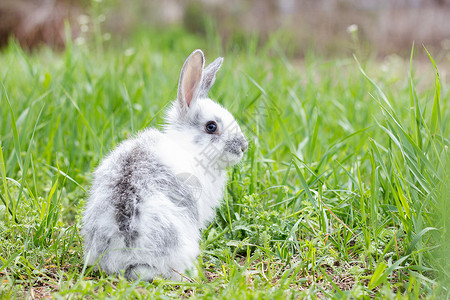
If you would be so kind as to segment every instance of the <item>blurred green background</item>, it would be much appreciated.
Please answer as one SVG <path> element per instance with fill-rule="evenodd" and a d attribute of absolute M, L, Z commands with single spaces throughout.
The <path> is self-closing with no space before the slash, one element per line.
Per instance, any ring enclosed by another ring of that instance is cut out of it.
<path fill-rule="evenodd" d="M 180 28 L 203 37 L 211 36 L 220 40 L 225 49 L 247 47 L 250 39 L 257 38 L 262 44 L 275 35 L 287 54 L 293 57 L 301 57 L 310 50 L 323 55 L 346 55 L 358 49 L 360 52 L 381 55 L 395 54 L 408 55 L 413 41 L 418 45 L 423 44 L 436 52 L 447 51 L 447 61 L 450 47 L 450 0 L 444 0 L 297 0 L 168 0 L 164 1 L 150 0 L 108 0 L 81 1 L 71 0 L 1 0 L 0 5 L 0 45 L 5 45 L 11 37 L 15 37 L 23 47 L 33 49 L 42 43 L 58 48 L 64 47 L 66 36 L 64 27 L 67 20 L 70 24 L 72 38 L 80 43 L 95 36 L 95 31 L 101 29 L 103 39 L 126 46 L 127 42 L 143 29 L 159 30 Z"/>

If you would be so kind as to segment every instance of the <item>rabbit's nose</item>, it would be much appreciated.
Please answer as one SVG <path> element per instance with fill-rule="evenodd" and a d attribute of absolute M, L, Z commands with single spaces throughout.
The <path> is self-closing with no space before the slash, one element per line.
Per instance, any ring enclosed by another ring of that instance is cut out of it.
<path fill-rule="evenodd" d="M 245 152 L 248 148 L 248 142 L 244 139 L 242 139 L 241 144 L 241 148 L 242 152 Z"/>

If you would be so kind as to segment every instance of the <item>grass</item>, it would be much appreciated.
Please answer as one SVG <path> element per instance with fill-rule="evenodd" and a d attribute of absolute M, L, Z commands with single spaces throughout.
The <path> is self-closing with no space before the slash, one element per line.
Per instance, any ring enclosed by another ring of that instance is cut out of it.
<path fill-rule="evenodd" d="M 329 298 L 440 299 L 449 298 L 449 207 L 449 92 L 447 82 L 442 81 L 432 59 L 427 63 L 430 71 L 416 74 L 413 54 L 409 67 L 385 66 L 383 71 L 378 60 L 370 58 L 360 63 L 352 57 L 329 60 L 309 54 L 300 64 L 289 60 L 275 38 L 260 47 L 254 38 L 238 50 L 214 38 L 203 39 L 178 30 L 163 32 L 142 32 L 131 38 L 125 46 L 108 47 L 98 42 L 70 46 L 61 54 L 45 48 L 32 54 L 24 53 L 14 42 L 0 53 L 0 177 L 0 294 L 3 299 L 52 297 L 57 298 L 169 298 L 174 297 L 235 298 Z M 190 282 L 175 282 L 159 279 L 152 283 L 127 281 L 122 277 L 108 276 L 83 265 L 80 216 L 90 183 L 91 173 L 103 156 L 122 140 L 148 126 L 160 127 L 165 106 L 175 97 L 179 71 L 186 56 L 195 48 L 204 48 L 208 62 L 222 54 L 226 58 L 210 96 L 226 106 L 235 115 L 252 143 L 243 161 L 229 172 L 229 182 L 223 203 L 210 227 L 204 231 L 198 263 L 199 277 Z"/>

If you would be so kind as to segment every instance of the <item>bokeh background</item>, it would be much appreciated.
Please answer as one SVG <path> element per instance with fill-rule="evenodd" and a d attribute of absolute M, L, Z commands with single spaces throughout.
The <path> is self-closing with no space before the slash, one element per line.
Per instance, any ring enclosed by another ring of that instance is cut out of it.
<path fill-rule="evenodd" d="M 123 45 L 138 32 L 147 29 L 163 30 L 176 27 L 195 33 L 202 37 L 215 36 L 227 48 L 246 47 L 249 40 L 256 38 L 261 44 L 275 38 L 288 56 L 301 57 L 311 51 L 318 54 L 329 56 L 347 55 L 358 50 L 360 56 L 365 54 L 383 56 L 395 53 L 402 56 L 409 56 L 413 40 L 417 46 L 423 44 L 429 49 L 443 54 L 439 59 L 449 60 L 448 55 L 450 47 L 450 0 L 197 0 L 193 1 L 181 0 L 137 0 L 133 1 L 123 0 L 1 0 L 0 5 L 0 46 L 5 46 L 13 36 L 24 48 L 32 50 L 43 44 L 56 48 L 63 48 L 68 37 L 80 43 L 88 39 L 98 38 L 97 33 L 101 32 L 103 39 L 113 45 Z"/>

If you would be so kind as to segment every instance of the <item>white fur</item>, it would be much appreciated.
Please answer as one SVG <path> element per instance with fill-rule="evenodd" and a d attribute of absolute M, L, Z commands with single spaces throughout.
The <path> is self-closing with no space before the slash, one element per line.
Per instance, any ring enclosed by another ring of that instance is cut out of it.
<path fill-rule="evenodd" d="M 85 258 L 88 265 L 96 265 L 109 274 L 125 272 L 126 278 L 135 279 L 151 280 L 157 275 L 180 280 L 179 274 L 193 268 L 195 260 L 199 253 L 200 230 L 206 226 L 214 217 L 215 208 L 220 204 L 226 182 L 226 168 L 240 161 L 247 146 L 246 140 L 232 115 L 224 108 L 206 97 L 222 61 L 221 57 L 204 69 L 204 56 L 200 50 L 196 50 L 188 57 L 181 72 L 177 99 L 167 113 L 166 124 L 162 132 L 155 129 L 147 129 L 140 133 L 136 137 L 123 142 L 103 160 L 95 172 L 91 192 L 84 211 L 82 232 L 85 242 Z M 217 121 L 218 133 L 206 133 L 205 121 Z M 195 190 L 196 186 L 180 179 L 184 173 L 197 180 L 199 191 Z M 214 152 L 214 157 L 208 154 Z"/>

